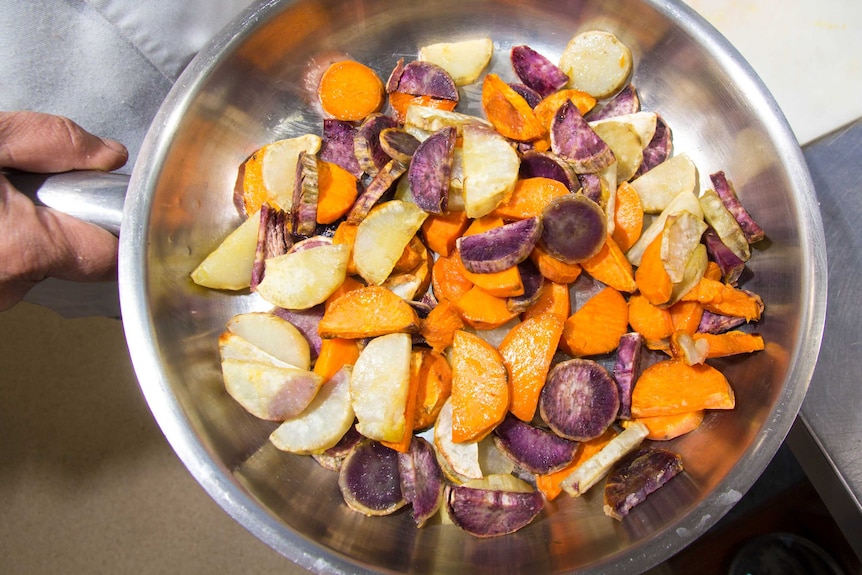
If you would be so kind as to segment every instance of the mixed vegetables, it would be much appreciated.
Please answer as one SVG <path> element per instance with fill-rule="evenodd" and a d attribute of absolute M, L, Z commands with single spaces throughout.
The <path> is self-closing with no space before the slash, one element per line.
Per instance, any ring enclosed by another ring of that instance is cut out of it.
<path fill-rule="evenodd" d="M 317 83 L 322 120 L 320 135 L 306 134 L 264 145 L 242 164 L 234 201 L 245 220 L 190 275 L 197 284 L 214 289 L 251 290 L 274 307 L 270 312 L 247 312 L 232 318 L 218 341 L 226 391 L 255 417 L 280 422 L 269 438 L 277 449 L 310 456 L 339 474 L 338 484 L 350 509 L 369 515 L 384 515 L 410 504 L 417 527 L 438 515 L 479 538 L 508 534 L 530 523 L 561 492 L 576 497 L 603 480 L 605 514 L 619 519 L 684 468 L 680 457 L 656 443 L 696 430 L 708 411 L 735 408 L 733 387 L 709 359 L 763 350 L 762 337 L 740 327 L 761 319 L 762 299 L 738 286 L 740 275 L 763 232 L 743 208 L 724 172 L 711 175 L 713 189 L 700 191 L 696 166 L 687 155 L 673 153 L 671 130 L 658 113 L 642 109 L 632 78 L 632 52 L 610 32 L 590 31 L 573 37 L 555 64 L 528 45 L 511 47 L 511 78 L 486 71 L 495 49 L 489 38 L 423 46 L 413 62 L 397 61 L 386 83 L 367 65 L 350 59 L 328 64 Z M 458 112 L 463 86 L 481 82 L 482 117 Z"/>

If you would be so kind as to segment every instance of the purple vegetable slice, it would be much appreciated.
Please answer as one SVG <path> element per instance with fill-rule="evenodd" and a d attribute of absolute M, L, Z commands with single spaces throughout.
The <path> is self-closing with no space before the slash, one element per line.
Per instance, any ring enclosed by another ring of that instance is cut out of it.
<path fill-rule="evenodd" d="M 344 459 L 356 445 L 365 439 L 356 429 L 354 424 L 339 441 L 336 445 L 318 454 L 312 454 L 312 456 L 323 468 L 333 471 L 339 471 L 342 463 Z"/>
<path fill-rule="evenodd" d="M 593 173 L 601 171 L 611 165 L 615 160 L 614 154 L 608 145 L 600 138 L 583 118 L 574 104 L 571 100 L 567 100 L 556 113 L 552 122 L 550 131 L 551 141 L 551 150 L 558 155 L 571 163 L 576 173 Z"/>
<path fill-rule="evenodd" d="M 275 308 L 272 313 L 288 321 L 298 329 L 308 341 L 312 360 L 316 359 L 320 351 L 322 340 L 318 333 L 318 326 L 324 312 L 324 308 L 323 304 L 319 304 L 308 309 L 302 310 L 290 310 L 283 308 Z"/>
<path fill-rule="evenodd" d="M 338 165 L 359 179 L 364 173 L 355 154 L 354 144 L 357 128 L 352 122 L 328 118 L 323 120 L 322 140 L 319 158 L 324 161 Z"/>
<path fill-rule="evenodd" d="M 603 203 L 603 198 L 604 192 L 602 178 L 597 174 L 578 174 L 577 178 L 579 182 L 582 193 L 586 197 L 600 205 Z"/>
<path fill-rule="evenodd" d="M 721 270 L 725 282 L 735 285 L 739 278 L 745 267 L 745 262 L 726 245 L 723 242 L 713 227 L 708 226 L 703 235 L 703 240 L 711 259 L 715 261 Z"/>
<path fill-rule="evenodd" d="M 656 166 L 661 164 L 667 160 L 670 156 L 672 151 L 672 137 L 671 130 L 658 113 L 656 119 L 656 126 L 654 134 L 652 138 L 643 151 L 643 159 L 634 177 L 637 178 Z"/>
<path fill-rule="evenodd" d="M 402 128 L 386 128 L 380 132 L 379 140 L 381 147 L 386 154 L 392 158 L 405 163 L 409 163 L 420 143 L 416 137 L 406 131 Z"/>
<path fill-rule="evenodd" d="M 729 331 L 746 323 L 745 318 L 724 315 L 704 310 L 696 332 L 705 333 L 719 334 Z"/>
<path fill-rule="evenodd" d="M 604 511 L 606 515 L 621 521 L 630 512 L 632 508 L 646 500 L 649 495 L 654 492 L 683 470 L 682 458 L 677 454 L 664 449 L 649 447 L 641 447 L 628 454 L 616 463 L 608 474 L 604 490 Z"/>
<path fill-rule="evenodd" d="M 525 84 L 517 83 L 509 83 L 509 86 L 517 93 L 522 96 L 531 108 L 535 108 L 537 104 L 541 101 L 542 97 L 539 93 Z"/>
<path fill-rule="evenodd" d="M 543 177 L 561 182 L 571 191 L 578 191 L 580 184 L 577 175 L 570 164 L 552 152 L 540 152 L 531 150 L 522 154 L 519 172 L 520 178 Z"/>
<path fill-rule="evenodd" d="M 411 187 L 414 202 L 421 208 L 429 213 L 442 214 L 447 208 L 450 181 L 454 159 L 454 152 L 457 135 L 457 129 L 451 126 L 437 131 L 419 144 L 410 163 L 407 176 Z"/>
<path fill-rule="evenodd" d="M 578 263 L 586 260 L 598 253 L 606 241 L 607 231 L 607 219 L 601 207 L 594 201 L 580 194 L 571 194 L 554 199 L 544 210 L 542 216 L 543 230 L 541 240 L 548 252 L 556 258 L 568 263 Z"/>
<path fill-rule="evenodd" d="M 512 47 L 510 58 L 515 73 L 525 85 L 535 91 L 542 97 L 546 97 L 564 87 L 569 81 L 569 76 L 547 58 L 526 45 L 521 45 Z"/>
<path fill-rule="evenodd" d="M 537 301 L 541 295 L 545 280 L 544 277 L 534 263 L 529 258 L 517 264 L 522 283 L 524 287 L 524 293 L 518 296 L 514 296 L 507 298 L 506 305 L 508 310 L 514 313 L 521 313 L 525 311 Z"/>
<path fill-rule="evenodd" d="M 592 122 L 604 119 L 636 113 L 640 110 L 640 102 L 634 85 L 629 84 L 614 96 L 613 98 L 600 108 L 595 108 L 589 111 L 585 117 L 588 121 Z"/>
<path fill-rule="evenodd" d="M 639 332 L 630 332 L 622 336 L 617 351 L 617 356 L 612 371 L 613 377 L 617 385 L 620 403 L 618 418 L 626 420 L 631 419 L 631 397 L 634 384 L 640 372 L 640 365 L 644 339 Z"/>
<path fill-rule="evenodd" d="M 391 117 L 378 112 L 368 116 L 362 123 L 355 134 L 353 142 L 355 156 L 361 169 L 370 176 L 374 177 L 391 159 L 380 144 L 380 134 L 384 129 L 397 127 L 397 121 Z"/>
<path fill-rule="evenodd" d="M 387 92 L 399 92 L 419 96 L 426 96 L 459 102 L 459 94 L 454 81 L 448 72 L 439 65 L 426 61 L 413 61 L 405 65 L 401 58 L 387 81 Z"/>
<path fill-rule="evenodd" d="M 347 221 L 352 224 L 357 224 L 363 220 L 368 214 L 371 209 L 407 170 L 408 166 L 400 161 L 392 159 L 375 176 L 355 202 L 347 216 Z"/>
<path fill-rule="evenodd" d="M 315 155 L 304 152 L 300 152 L 297 164 L 297 174 L 294 192 L 294 227 L 293 232 L 298 235 L 307 236 L 314 234 L 316 227 L 317 206 L 319 193 L 318 161 Z"/>
<path fill-rule="evenodd" d="M 540 396 L 539 405 L 540 415 L 545 422 L 556 434 L 573 441 L 587 441 L 601 435 L 615 420 L 619 411 L 620 403 L 617 385 L 607 370 L 598 363 L 592 360 L 577 358 L 559 363 L 552 368 Z"/>
<path fill-rule="evenodd" d="M 710 175 L 715 191 L 719 196 L 727 209 L 732 213 L 742 229 L 749 243 L 752 244 L 762 240 L 765 236 L 765 232 L 754 220 L 740 202 L 732 185 L 723 171 L 719 171 Z"/>
<path fill-rule="evenodd" d="M 389 515 L 406 504 L 401 489 L 401 480 L 397 452 L 375 441 L 365 440 L 356 445 L 344 459 L 341 466 L 338 483 L 346 504 L 353 510 L 369 516 Z"/>
<path fill-rule="evenodd" d="M 517 492 L 487 489 L 480 489 L 463 486 L 447 486 L 445 497 L 448 513 L 454 524 L 474 536 L 481 538 L 493 537 L 512 533 L 528 525 L 544 508 L 544 499 L 538 491 L 526 492 Z"/>
<path fill-rule="evenodd" d="M 266 203 L 261 205 L 257 244 L 249 289 L 254 290 L 263 278 L 265 271 L 265 259 L 285 254 L 293 243 L 291 235 L 291 219 L 287 213 Z"/>
<path fill-rule="evenodd" d="M 578 443 L 561 437 L 551 432 L 523 422 L 511 414 L 507 414 L 506 418 L 493 431 L 494 442 L 498 449 L 508 457 L 517 465 L 534 474 L 547 474 L 561 469 L 572 463 L 578 448 Z"/>
<path fill-rule="evenodd" d="M 537 217 L 516 221 L 478 234 L 460 237 L 456 242 L 463 264 L 468 271 L 475 273 L 491 273 L 498 272 L 516 265 L 525 260 L 529 255 L 542 233 L 542 220 Z"/>
<path fill-rule="evenodd" d="M 438 462 L 433 446 L 427 441 L 420 437 L 414 437 L 407 452 L 398 454 L 399 469 L 401 480 L 401 489 L 406 501 L 412 505 L 412 514 L 417 527 L 421 527 L 429 519 L 436 514 L 442 504 L 445 484 L 442 470 Z"/>

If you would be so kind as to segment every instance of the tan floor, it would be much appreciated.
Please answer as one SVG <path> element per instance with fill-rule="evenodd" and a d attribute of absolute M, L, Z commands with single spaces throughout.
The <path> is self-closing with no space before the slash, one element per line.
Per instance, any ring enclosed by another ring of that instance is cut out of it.
<path fill-rule="evenodd" d="M 217 506 L 187 472 L 158 429 L 139 390 L 127 352 L 121 323 L 105 318 L 65 319 L 42 307 L 24 303 L 0 314 L 0 518 L 0 571 L 7 575 L 42 573 L 89 574 L 251 573 L 274 572 L 287 575 L 306 573 L 249 534 Z"/>

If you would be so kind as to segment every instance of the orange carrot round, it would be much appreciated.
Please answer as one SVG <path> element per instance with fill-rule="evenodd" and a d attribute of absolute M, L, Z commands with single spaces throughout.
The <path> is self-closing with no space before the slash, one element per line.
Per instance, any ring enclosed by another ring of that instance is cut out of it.
<path fill-rule="evenodd" d="M 321 78 L 318 90 L 319 99 L 324 112 L 336 119 L 348 121 L 358 121 L 381 108 L 384 100 L 384 87 L 382 81 L 372 69 L 358 62 L 349 60 L 332 63 Z"/>
<path fill-rule="evenodd" d="M 416 378 L 417 386 L 417 395 L 413 419 L 413 430 L 426 429 L 434 423 L 445 402 L 451 396 L 452 376 L 452 370 L 444 355 L 435 351 L 420 349 L 413 352 L 411 359 L 411 378 Z"/>
<path fill-rule="evenodd" d="M 571 355 L 578 357 L 609 353 L 618 347 L 620 338 L 625 334 L 628 328 L 628 307 L 625 299 L 618 291 L 611 287 L 605 287 L 587 301 L 580 309 L 567 319 L 560 345 Z"/>
<path fill-rule="evenodd" d="M 645 369 L 636 382 L 632 395 L 632 418 L 672 415 L 703 409 L 733 409 L 735 402 L 733 390 L 724 375 L 716 369 L 706 364 L 689 366 L 683 360 L 672 359 L 659 362 Z"/>
<path fill-rule="evenodd" d="M 517 180 L 511 196 L 493 210 L 490 214 L 509 220 L 518 220 L 541 216 L 544 209 L 555 198 L 571 193 L 563 183 L 553 179 L 542 177 L 532 177 Z"/>
<path fill-rule="evenodd" d="M 341 167 L 336 164 L 323 161 L 318 161 L 318 180 L 319 192 L 317 206 L 317 223 L 326 224 L 334 223 L 349 212 L 358 195 L 357 178 Z"/>

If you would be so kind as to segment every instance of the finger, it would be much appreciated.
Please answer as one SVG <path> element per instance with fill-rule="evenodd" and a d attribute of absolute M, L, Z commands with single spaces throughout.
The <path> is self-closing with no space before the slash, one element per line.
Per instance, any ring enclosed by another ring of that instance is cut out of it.
<path fill-rule="evenodd" d="M 100 138 L 88 132 L 68 118 L 35 112 L 0 112 L 0 166 L 33 172 L 50 173 L 79 169 L 91 169 L 109 171 L 119 168 L 128 160 L 128 150 L 121 144 L 113 140 Z"/>

